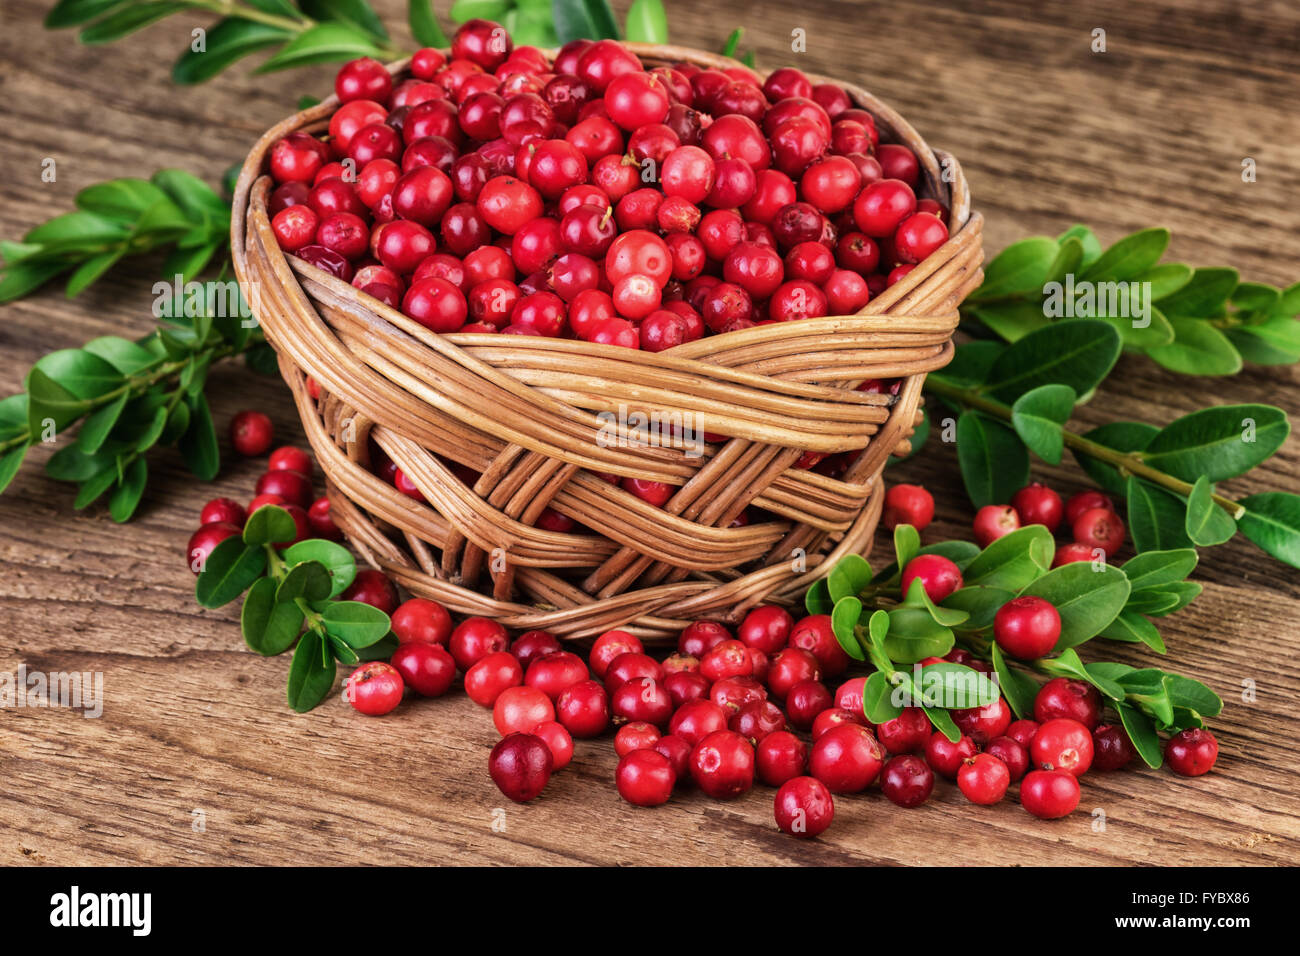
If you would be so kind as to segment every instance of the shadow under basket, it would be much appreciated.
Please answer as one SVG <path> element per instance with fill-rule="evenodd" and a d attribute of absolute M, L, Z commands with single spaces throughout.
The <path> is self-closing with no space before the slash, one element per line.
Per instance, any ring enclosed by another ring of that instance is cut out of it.
<path fill-rule="evenodd" d="M 232 235 L 235 268 L 247 299 L 272 345 L 327 483 L 333 518 L 359 553 L 413 594 L 439 601 L 457 614 L 490 616 L 513 630 L 544 629 L 564 638 L 585 638 L 619 626 L 652 643 L 669 642 L 692 620 L 713 619 L 733 624 L 759 602 L 792 604 L 842 556 L 868 553 L 883 504 L 882 470 L 890 453 L 906 453 L 918 417 L 925 374 L 949 362 L 960 302 L 981 282 L 981 217 L 971 212 L 969 190 L 955 158 L 930 148 L 901 116 L 857 86 L 816 76 L 813 82 L 835 82 L 875 117 L 883 140 L 906 144 L 918 155 L 922 173 L 918 193 L 950 208 L 950 240 L 856 315 L 799 320 L 709 336 L 657 354 L 558 338 L 434 333 L 348 284 L 279 250 L 269 223 L 267 159 L 272 143 L 293 131 L 321 132 L 337 103 L 334 97 L 268 130 L 248 155 L 236 188 Z M 735 60 L 684 48 L 628 44 L 649 65 L 686 60 L 707 67 L 734 67 Z M 650 505 L 601 476 L 648 478 L 676 486 L 663 508 Z M 424 504 L 369 471 L 372 446 L 382 450 L 423 493 Z M 837 479 L 794 466 L 805 452 L 831 453 L 862 451 Z M 535 525 L 547 507 L 577 523 L 568 533 Z M 856 391 L 868 379 L 902 379 L 897 396 Z M 671 433 L 727 439 L 671 447 Z M 681 423 L 637 438 L 638 413 L 658 425 Z M 763 517 L 736 527 L 742 512 Z M 307 377 L 320 385 L 319 399 L 309 393 Z M 407 64 L 389 67 L 400 78 Z"/>

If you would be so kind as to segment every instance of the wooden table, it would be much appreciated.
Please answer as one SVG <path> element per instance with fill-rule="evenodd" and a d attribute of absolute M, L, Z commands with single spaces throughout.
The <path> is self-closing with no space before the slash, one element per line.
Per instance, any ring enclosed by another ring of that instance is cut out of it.
<path fill-rule="evenodd" d="M 38 452 L 0 503 L 0 667 L 104 672 L 106 703 L 101 720 L 62 710 L 10 709 L 0 715 L 0 863 L 626 863 L 847 864 L 880 863 L 1233 864 L 1296 862 L 1300 820 L 1295 774 L 1300 595 L 1298 576 L 1240 540 L 1202 554 L 1203 597 L 1164 625 L 1169 667 L 1206 680 L 1228 703 L 1214 728 L 1223 749 L 1215 773 L 1194 782 L 1150 770 L 1087 777 L 1080 811 L 1063 823 L 1039 823 L 1012 802 L 975 809 L 947 784 L 923 810 L 903 812 L 877 795 L 840 799 L 835 827 L 811 845 L 788 840 L 773 827 L 770 789 L 724 804 L 689 794 L 656 811 L 633 809 L 616 797 L 610 742 L 580 743 L 575 761 L 532 806 L 507 805 L 483 771 L 495 734 L 487 715 L 462 696 L 405 705 L 387 719 L 361 719 L 337 696 L 308 716 L 294 716 L 283 702 L 287 659 L 260 659 L 242 646 L 233 608 L 207 613 L 196 606 L 182 548 L 202 502 L 220 493 L 246 500 L 261 463 L 230 459 L 216 483 L 198 487 L 170 451 L 154 455 L 149 496 L 132 525 L 116 526 L 101 508 L 74 513 L 72 488 L 43 478 Z M 1108 242 L 1135 227 L 1164 223 L 1174 228 L 1173 254 L 1194 264 L 1235 264 L 1247 278 L 1286 284 L 1300 276 L 1295 104 L 1300 98 L 1292 41 L 1300 25 L 1300 8 L 1191 0 L 1044 5 L 996 0 L 883 4 L 668 0 L 676 41 L 712 48 L 738 23 L 767 66 L 789 63 L 859 81 L 899 109 L 931 140 L 961 157 L 987 224 L 987 248 L 1085 220 Z M 113 47 L 85 48 L 38 25 L 48 3 L 6 0 L 0 30 L 4 133 L 0 140 L 0 234 L 9 239 L 70 206 L 75 191 L 98 180 L 180 165 L 213 181 L 304 93 L 329 89 L 331 68 L 253 78 L 244 66 L 200 89 L 173 89 L 168 65 L 195 23 L 178 16 Z M 119 269 L 75 301 L 54 287 L 0 310 L 0 394 L 9 394 L 38 355 L 106 333 L 141 334 L 152 327 L 149 305 L 159 260 Z M 1300 380 L 1295 369 L 1252 369 L 1225 381 L 1172 377 L 1142 360 L 1125 359 L 1078 423 L 1134 418 L 1162 423 L 1209 402 L 1268 400 L 1300 416 Z M 284 441 L 303 441 L 284 387 L 230 366 L 212 376 L 218 426 L 243 406 L 269 411 Z M 970 515 L 959 488 L 953 451 L 937 443 L 892 474 L 934 489 L 940 514 L 927 539 L 966 534 Z M 1297 490 L 1300 441 L 1293 437 L 1278 456 L 1229 491 Z M 1038 468 L 1036 474 L 1066 492 L 1083 487 L 1077 468 Z M 789 54 L 792 29 L 807 30 L 807 54 Z M 1088 650 L 1131 661 L 1141 655 L 1114 645 Z M 1258 182 L 1241 181 L 1242 158 L 1258 161 Z M 384 0 L 378 7 L 396 24 L 405 4 Z M 1106 31 L 1108 53 L 1090 52 L 1096 27 Z M 40 179 L 44 157 L 56 159 L 57 182 Z M 1252 704 L 1241 700 L 1245 681 L 1258 689 Z"/>

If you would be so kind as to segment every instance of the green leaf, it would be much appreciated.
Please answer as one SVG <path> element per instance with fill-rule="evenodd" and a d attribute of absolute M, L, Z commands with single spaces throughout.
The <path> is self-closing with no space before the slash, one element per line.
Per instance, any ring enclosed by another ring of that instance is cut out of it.
<path fill-rule="evenodd" d="M 336 664 L 332 655 L 326 655 L 321 635 L 313 630 L 309 630 L 300 638 L 290 666 L 287 688 L 288 705 L 296 712 L 304 713 L 314 708 L 328 695 L 333 686 L 336 675 Z"/>
<path fill-rule="evenodd" d="M 1149 668 L 1132 671 L 1117 680 L 1127 693 L 1128 703 L 1134 705 L 1162 725 L 1169 725 L 1173 720 L 1172 703 L 1169 699 L 1165 673 L 1158 669 Z"/>
<path fill-rule="evenodd" d="M 1171 295 L 1188 284 L 1193 276 L 1193 268 L 1181 263 L 1166 263 L 1155 266 L 1137 278 L 1137 281 L 1149 284 L 1151 301 L 1157 301 Z"/>
<path fill-rule="evenodd" d="M 603 0 L 553 0 L 552 10 L 556 31 L 562 44 L 580 38 L 593 39 L 619 39 L 617 24 L 608 3 Z"/>
<path fill-rule="evenodd" d="M 1073 562 L 1051 570 L 1022 590 L 1021 594 L 1041 597 L 1055 606 L 1062 620 L 1062 632 L 1055 649 L 1059 651 L 1082 644 L 1104 630 L 1122 610 L 1130 594 L 1130 582 L 1122 570 L 1108 565 L 1095 569 L 1091 562 Z"/>
<path fill-rule="evenodd" d="M 133 222 L 147 209 L 167 197 L 149 181 L 133 178 L 122 178 L 97 183 L 83 189 L 75 195 L 74 201 L 79 209 L 122 221 Z"/>
<path fill-rule="evenodd" d="M 1225 333 L 1246 361 L 1258 364 L 1292 364 L 1300 359 L 1300 322 L 1288 316 L 1274 316 L 1263 321 L 1226 329 Z"/>
<path fill-rule="evenodd" d="M 1217 694 L 1202 682 L 1176 674 L 1165 674 L 1165 684 L 1170 701 L 1176 708 L 1181 707 L 1194 711 L 1201 716 L 1210 717 L 1216 716 L 1222 711 L 1223 701 Z"/>
<path fill-rule="evenodd" d="M 1073 389 L 1066 385 L 1054 385 L 1048 384 L 1029 391 L 1016 400 L 1012 408 L 1012 426 L 1026 446 L 1047 463 L 1055 465 L 1060 463 L 1063 450 L 1063 425 L 1070 419 L 1077 397 Z"/>
<path fill-rule="evenodd" d="M 408 22 L 413 36 L 421 46 L 444 50 L 450 46 L 450 41 L 442 29 L 432 8 L 431 0 L 408 0 Z"/>
<path fill-rule="evenodd" d="M 996 642 L 991 645 L 992 662 L 999 681 L 1002 693 L 1017 718 L 1024 719 L 1033 717 L 1035 699 L 1039 689 L 1038 683 L 1023 672 L 1011 667 L 1007 662 L 999 646 Z"/>
<path fill-rule="evenodd" d="M 1055 543 L 1051 532 L 1043 525 L 1030 525 L 1016 530 L 990 543 L 963 571 L 963 581 L 966 586 L 980 585 L 1018 592 L 1040 576 L 1050 568 L 1055 549 Z"/>
<path fill-rule="evenodd" d="M 1242 369 L 1242 357 L 1223 332 L 1201 319 L 1172 317 L 1170 322 L 1174 330 L 1174 343 L 1147 349 L 1148 356 L 1167 369 L 1187 375 L 1220 376 L 1236 374 Z"/>
<path fill-rule="evenodd" d="M 827 592 L 832 602 L 837 602 L 845 597 L 857 595 L 870 584 L 872 577 L 871 568 L 861 555 L 851 554 L 841 559 L 826 578 Z"/>
<path fill-rule="evenodd" d="M 273 578 L 264 577 L 258 579 L 249 590 L 245 598 L 241 613 L 241 630 L 246 644 L 254 651 L 264 656 L 273 656 L 282 653 L 290 647 L 301 631 L 304 620 L 304 613 L 296 603 L 280 603 L 276 601 L 277 583 Z"/>
<path fill-rule="evenodd" d="M 325 566 L 315 561 L 306 561 L 290 568 L 280 582 L 276 592 L 275 598 L 278 603 L 291 603 L 301 599 L 311 603 L 322 601 L 330 596 L 332 584 L 330 575 Z"/>
<path fill-rule="evenodd" d="M 111 518 L 118 523 L 124 523 L 130 519 L 138 506 L 147 482 L 147 466 L 144 458 L 136 457 L 127 468 L 126 475 L 110 499 L 109 510 Z"/>
<path fill-rule="evenodd" d="M 1058 241 L 1063 243 L 1072 238 L 1078 240 L 1082 248 L 1082 257 L 1079 268 L 1085 269 L 1091 266 L 1102 254 L 1102 247 L 1094 232 L 1086 226 L 1077 223 L 1058 236 Z"/>
<path fill-rule="evenodd" d="M 25 442 L 0 454 L 0 493 L 4 492 L 17 474 L 20 469 L 26 454 L 30 447 L 30 443 Z"/>
<path fill-rule="evenodd" d="M 1227 480 L 1250 470 L 1271 456 L 1285 441 L 1291 429 L 1284 413 L 1273 406 L 1250 404 L 1217 406 L 1196 411 L 1174 421 L 1154 436 L 1143 452 L 1142 458 L 1150 466 L 1188 482 L 1194 482 L 1203 475 L 1211 482 Z"/>
<path fill-rule="evenodd" d="M 354 601 L 337 601 L 326 604 L 320 613 L 325 631 L 355 649 L 367 647 L 381 639 L 389 632 L 391 625 L 388 615 L 371 605 Z"/>
<path fill-rule="evenodd" d="M 1089 319 L 1077 319 L 1058 322 L 1027 335 L 1001 353 L 990 370 L 983 391 L 999 401 L 1013 402 L 1022 395 L 1042 385 L 1057 384 L 1070 386 L 1079 395 L 1085 395 L 1096 387 L 1111 370 L 1121 351 L 1120 337 L 1113 327 L 1105 322 Z"/>
<path fill-rule="evenodd" d="M 235 17 L 229 17 L 221 20 L 208 30 L 203 52 L 187 47 L 172 67 L 172 80 L 179 85 L 195 85 L 211 79 L 244 57 L 288 41 L 294 34 L 286 29 Z"/>
<path fill-rule="evenodd" d="M 261 65 L 255 72 L 262 73 L 327 62 L 335 62 L 362 57 L 378 57 L 380 53 L 369 39 L 343 24 L 326 22 L 310 28 L 297 36 Z"/>
<path fill-rule="evenodd" d="M 877 725 L 896 718 L 902 713 L 902 709 L 891 700 L 895 689 L 882 671 L 876 671 L 869 675 L 863 688 L 863 712 L 868 720 Z"/>
<path fill-rule="evenodd" d="M 1134 593 L 1148 589 L 1158 589 L 1171 584 L 1182 582 L 1196 568 L 1198 556 L 1194 547 L 1168 551 L 1150 551 L 1137 555 L 1124 564 L 1121 569 L 1128 578 Z"/>
<path fill-rule="evenodd" d="M 809 615 L 822 614 L 830 614 L 834 604 L 829 592 L 828 584 L 826 579 L 819 579 L 811 585 L 805 595 L 805 608 Z"/>
<path fill-rule="evenodd" d="M 921 692 L 924 706 L 941 707 L 945 709 L 964 709 L 987 706 L 995 702 L 1001 696 L 997 683 L 981 672 L 964 665 L 947 662 L 925 665 L 920 671 L 919 686 L 916 676 L 912 678 L 911 687 Z"/>
<path fill-rule="evenodd" d="M 633 0 L 625 18 L 626 39 L 631 42 L 638 42 L 658 44 L 665 44 L 669 42 L 669 34 L 666 14 L 662 0 Z"/>
<path fill-rule="evenodd" d="M 189 220 L 196 223 L 210 223 L 213 229 L 220 233 L 228 232 L 231 212 L 229 202 L 223 199 L 205 182 L 192 174 L 180 169 L 168 168 L 155 172 L 150 181 L 164 191 Z"/>
<path fill-rule="evenodd" d="M 1081 276 L 1082 281 L 1102 282 L 1107 281 L 1121 282 L 1135 279 L 1155 267 L 1167 247 L 1171 232 L 1166 228 L 1158 227 L 1141 230 L 1119 240 L 1106 250 Z"/>
<path fill-rule="evenodd" d="M 938 554 L 954 562 L 959 568 L 964 569 L 981 550 L 976 545 L 969 541 L 952 540 L 943 541 L 921 548 L 917 554 Z M 900 569 L 896 563 L 892 563 L 873 576 L 872 583 L 886 582 L 898 577 Z"/>
<path fill-rule="evenodd" d="M 978 412 L 967 410 L 958 417 L 956 432 L 959 467 L 968 496 L 976 508 L 1009 501 L 1016 491 L 1028 483 L 1029 471 L 1028 451 L 1013 430 L 997 420 Z"/>
<path fill-rule="evenodd" d="M 366 0 L 299 0 L 299 5 L 307 16 L 318 21 L 334 21 L 341 25 L 349 26 L 377 40 L 384 41 L 388 40 L 388 34 L 383 22 Z"/>
<path fill-rule="evenodd" d="M 390 633 L 383 638 L 368 647 L 360 649 L 353 649 L 356 657 L 361 661 L 388 661 L 400 646 L 397 638 L 394 634 Z M 336 639 L 332 639 L 332 646 L 339 646 L 333 643 Z"/>
<path fill-rule="evenodd" d="M 1127 483 L 1127 509 L 1130 534 L 1136 551 L 1164 551 L 1189 547 L 1193 544 L 1186 532 L 1186 502 L 1180 497 L 1135 476 L 1130 476 Z"/>
<path fill-rule="evenodd" d="M 1066 676 L 1073 677 L 1091 684 L 1112 700 L 1118 701 L 1125 699 L 1126 691 L 1118 681 L 1107 676 L 1102 671 L 1089 671 L 1072 647 L 1061 651 L 1057 657 L 1041 660 L 1039 666 L 1052 676 Z"/>
<path fill-rule="evenodd" d="M 44 26 L 49 29 L 59 29 L 86 23 L 132 1 L 133 0 L 59 0 L 45 17 Z"/>
<path fill-rule="evenodd" d="M 1193 543 L 1200 546 L 1212 546 L 1224 543 L 1236 534 L 1236 522 L 1212 500 L 1213 486 L 1205 476 L 1201 476 L 1196 482 L 1188 498 L 1184 532 Z"/>
<path fill-rule="evenodd" d="M 933 602 L 926 591 L 924 583 L 920 578 L 914 578 L 910 584 L 902 606 L 925 609 L 930 615 L 932 620 L 936 623 L 949 628 L 964 624 L 969 618 L 969 614 L 962 609 L 941 607 Z"/>
<path fill-rule="evenodd" d="M 47 461 L 45 467 L 46 474 L 54 480 L 78 482 L 85 481 L 104 469 L 114 465 L 116 456 L 109 450 L 88 452 L 73 444 L 59 449 Z"/>
<path fill-rule="evenodd" d="M 1172 606 L 1160 611 L 1146 612 L 1153 616 L 1164 616 L 1182 609 L 1193 601 L 1203 591 L 1203 586 L 1196 582 L 1183 581 L 1167 585 L 1159 593 L 1171 595 L 1175 598 L 1175 602 Z"/>
<path fill-rule="evenodd" d="M 1138 754 L 1151 769 L 1158 769 L 1164 761 L 1159 739 L 1149 718 L 1134 707 L 1122 702 L 1116 705 L 1124 729 Z"/>
<path fill-rule="evenodd" d="M 81 349 L 65 349 L 49 353 L 36 362 L 32 369 L 46 376 L 64 391 L 79 400 L 95 400 L 121 386 L 123 378 L 119 371 L 99 356 Z M 29 372 L 29 391 L 31 391 L 31 381 Z"/>
<path fill-rule="evenodd" d="M 1051 277 L 1051 272 L 1059 253 L 1059 244 L 1048 237 L 1032 237 L 1014 243 L 1006 247 L 985 267 L 983 284 L 970 295 L 970 302 L 980 302 L 999 298 L 1036 296 L 1041 294 L 1043 286 Z"/>
<path fill-rule="evenodd" d="M 856 635 L 856 631 L 863 609 L 861 601 L 853 596 L 844 596 L 837 600 L 831 613 L 832 630 L 844 652 L 857 661 L 865 660 L 866 656 Z"/>
<path fill-rule="evenodd" d="M 898 567 L 903 568 L 921 551 L 920 537 L 915 527 L 909 524 L 900 524 L 894 528 L 893 537 L 896 563 Z"/>
<path fill-rule="evenodd" d="M 982 385 L 986 380 L 994 364 L 1005 351 L 1007 347 L 1001 343 L 990 340 L 979 340 L 960 344 L 957 348 L 952 361 L 941 370 L 932 374 L 936 377 L 960 386 Z"/>
<path fill-rule="evenodd" d="M 1128 315 L 1112 316 L 1102 315 L 1096 317 L 1111 324 L 1120 335 L 1123 346 L 1127 348 L 1145 350 L 1168 345 L 1174 342 L 1175 338 L 1174 328 L 1169 319 L 1163 315 L 1158 308 L 1151 306 L 1147 317 L 1148 321 L 1143 325 L 1137 325 L 1135 317 Z"/>
<path fill-rule="evenodd" d="M 101 19 L 81 31 L 79 38 L 81 42 L 89 45 L 113 42 L 166 17 L 186 9 L 187 5 L 183 3 L 158 0 L 158 2 L 136 2 Z"/>
<path fill-rule="evenodd" d="M 71 263 L 58 260 L 49 262 L 15 263 L 6 265 L 3 270 L 3 278 L 0 278 L 0 303 L 11 301 L 25 296 L 37 289 L 53 278 L 71 267 Z"/>
<path fill-rule="evenodd" d="M 92 353 L 110 364 L 124 376 L 134 375 L 154 365 L 159 361 L 159 357 L 143 346 L 125 339 L 113 336 L 104 336 L 87 342 L 83 347 L 84 351 Z"/>
<path fill-rule="evenodd" d="M 308 561 L 317 562 L 325 567 L 331 576 L 332 584 L 328 597 L 335 597 L 349 587 L 355 578 L 357 570 L 355 560 L 350 552 L 343 546 L 334 542 L 322 539 L 309 539 L 290 546 L 282 552 L 282 558 L 290 566 Z"/>
<path fill-rule="evenodd" d="M 1144 450 L 1160 431 L 1156 426 L 1138 422 L 1117 421 L 1108 423 L 1084 433 L 1083 438 L 1125 454 Z M 1125 495 L 1125 480 L 1112 465 L 1072 448 L 1074 456 L 1084 470 L 1103 490 L 1117 496 Z"/>
<path fill-rule="evenodd" d="M 86 418 L 79 431 L 75 447 L 84 454 L 92 454 L 100 448 L 117 422 L 126 406 L 129 396 L 126 390 L 113 401 L 101 407 Z"/>
<path fill-rule="evenodd" d="M 453 22 L 460 24 L 476 18 L 499 22 L 514 7 L 514 3 L 509 0 L 455 0 L 450 9 L 449 15 Z"/>
<path fill-rule="evenodd" d="M 952 719 L 947 710 L 935 708 L 925 707 L 924 711 L 934 727 L 942 733 L 950 741 L 956 743 L 963 734 Z"/>
<path fill-rule="evenodd" d="M 107 467 L 84 481 L 81 485 L 74 501 L 74 509 L 81 510 L 94 503 L 116 483 L 119 477 L 117 463 L 115 461 Z"/>
<path fill-rule="evenodd" d="M 728 57 L 734 57 L 736 53 L 743 35 L 743 28 L 737 28 L 731 32 L 721 48 L 721 55 Z"/>
<path fill-rule="evenodd" d="M 968 618 L 954 629 L 964 633 L 972 633 L 986 630 L 992 626 L 996 614 L 1002 605 L 1016 596 L 1016 591 L 998 587 L 978 585 L 968 586 L 959 589 L 941 602 L 941 606 L 966 612 Z"/>
<path fill-rule="evenodd" d="M 1300 567 L 1300 496 L 1282 492 L 1266 492 L 1241 499 L 1239 503 L 1248 510 L 1238 521 L 1238 528 L 1245 536 L 1268 554 L 1294 567 Z"/>
<path fill-rule="evenodd" d="M 1238 271 L 1230 268 L 1197 268 L 1189 281 L 1177 291 L 1159 300 L 1161 309 L 1166 315 L 1193 318 L 1208 318 L 1220 314 L 1239 281 Z"/>
<path fill-rule="evenodd" d="M 1077 274 L 1081 268 L 1084 255 L 1083 244 L 1079 237 L 1070 236 L 1058 240 L 1059 250 L 1056 258 L 1049 272 L 1050 280 L 1060 282 L 1064 280 L 1067 275 Z"/>
<path fill-rule="evenodd" d="M 189 427 L 180 440 L 178 446 L 187 465 L 195 476 L 204 481 L 211 481 L 219 471 L 220 457 L 215 430 L 206 398 L 201 394 L 194 397 L 189 403 L 191 417 Z"/>
<path fill-rule="evenodd" d="M 245 545 L 239 537 L 231 537 L 221 542 L 211 553 L 196 582 L 196 599 L 201 606 L 208 608 L 220 607 L 232 601 L 251 586 L 265 571 L 267 560 L 265 551 L 261 547 Z"/>
<path fill-rule="evenodd" d="M 1282 290 L 1276 287 L 1261 283 L 1247 282 L 1240 282 L 1230 296 L 1230 301 L 1235 308 L 1242 311 L 1251 312 L 1261 311 L 1271 314 L 1279 305 L 1282 295 Z"/>
<path fill-rule="evenodd" d="M 1045 314 L 1042 303 L 1019 300 L 999 300 L 985 304 L 968 306 L 965 311 L 1008 342 L 1014 343 L 1028 334 L 1051 324 L 1051 319 Z"/>
<path fill-rule="evenodd" d="M 293 541 L 297 533 L 296 525 L 292 516 L 283 508 L 273 505 L 263 505 L 249 516 L 243 530 L 243 540 L 246 545 L 259 547 L 270 544 L 287 544 Z"/>
<path fill-rule="evenodd" d="M 942 657 L 950 651 L 954 644 L 954 636 L 951 629 L 936 622 L 927 609 L 910 607 L 897 607 L 887 612 L 889 620 L 889 630 L 884 642 L 885 652 L 890 660 L 902 664 L 912 664 L 929 657 Z"/>

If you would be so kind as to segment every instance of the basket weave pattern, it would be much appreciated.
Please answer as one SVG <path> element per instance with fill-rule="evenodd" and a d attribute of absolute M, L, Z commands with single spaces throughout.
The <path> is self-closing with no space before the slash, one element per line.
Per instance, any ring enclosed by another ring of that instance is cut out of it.
<path fill-rule="evenodd" d="M 237 188 L 232 233 L 236 272 L 291 387 L 311 445 L 327 479 L 332 515 L 359 553 L 414 594 L 440 601 L 456 613 L 492 616 L 511 629 L 540 628 L 575 639 L 621 626 L 651 641 L 673 638 L 688 621 L 707 617 L 733 623 L 757 602 L 792 602 L 841 555 L 868 552 L 884 498 L 880 474 L 889 454 L 905 450 L 916 422 L 924 376 L 950 360 L 958 305 L 981 281 L 981 223 L 956 160 L 930 149 L 902 118 L 862 89 L 841 83 L 855 103 L 874 114 L 883 139 L 908 144 L 922 162 L 921 194 L 949 206 L 953 235 L 946 244 L 856 315 L 778 323 L 701 339 L 658 354 L 564 339 L 476 334 L 439 335 L 278 248 L 268 220 L 266 161 L 272 143 L 292 131 L 321 132 L 336 104 L 333 98 L 281 123 L 264 135 L 247 158 Z M 611 440 L 610 423 L 640 414 L 729 437 L 704 449 Z M 664 509 L 651 506 L 598 475 L 650 478 L 678 487 Z M 371 441 L 424 493 L 426 504 L 403 495 L 368 470 Z M 792 466 L 804 451 L 831 453 L 865 449 L 838 480 Z M 734 66 L 726 58 L 681 48 L 629 44 L 648 63 L 689 60 L 704 66 Z M 579 523 L 570 534 L 539 529 L 534 524 L 547 506 Z M 905 379 L 897 397 L 855 391 L 854 385 L 871 378 Z M 750 504 L 768 513 L 762 522 L 730 526 Z M 308 395 L 307 375 L 322 387 L 319 401 Z M 467 469 L 480 475 L 471 486 L 460 479 Z"/>

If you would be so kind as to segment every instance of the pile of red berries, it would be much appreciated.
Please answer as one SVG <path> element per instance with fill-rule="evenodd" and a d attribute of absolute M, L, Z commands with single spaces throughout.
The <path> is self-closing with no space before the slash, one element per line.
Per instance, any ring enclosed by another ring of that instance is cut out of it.
<path fill-rule="evenodd" d="M 855 312 L 948 240 L 948 211 L 933 199 L 917 199 L 920 163 L 906 146 L 881 142 L 874 119 L 835 84 L 813 84 L 798 69 L 779 69 L 764 79 L 740 65 L 719 71 L 684 62 L 648 69 L 628 48 L 612 40 L 570 42 L 551 60 L 535 47 L 516 47 L 498 24 L 474 19 L 457 30 L 448 57 L 423 48 L 411 59 L 411 77 L 396 84 L 380 63 L 364 58 L 344 65 L 334 83 L 339 102 L 324 140 L 299 131 L 275 142 L 270 153 L 272 229 L 282 249 L 340 278 L 435 331 L 544 335 L 658 351 L 704 336 L 771 322 Z"/>

